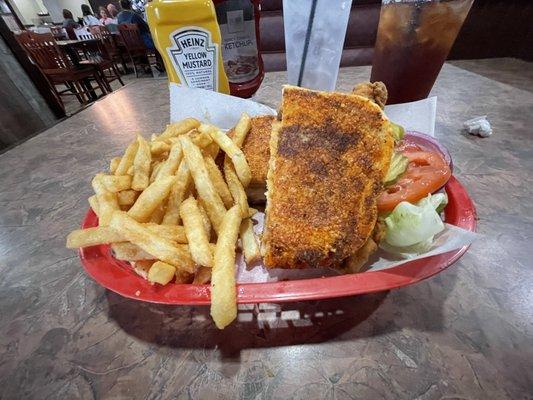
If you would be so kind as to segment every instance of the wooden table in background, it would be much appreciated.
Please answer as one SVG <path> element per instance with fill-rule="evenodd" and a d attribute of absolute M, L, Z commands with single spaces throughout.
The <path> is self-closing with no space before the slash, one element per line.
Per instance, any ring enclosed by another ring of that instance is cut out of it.
<path fill-rule="evenodd" d="M 67 40 L 56 40 L 56 43 L 69 57 L 76 66 L 82 66 L 79 52 L 89 53 L 90 52 L 97 53 L 101 52 L 99 45 L 101 40 L 95 39 L 75 40 L 69 39 Z M 92 101 L 96 100 L 98 97 L 92 86 L 91 81 L 87 78 L 82 81 L 84 86 L 89 90 L 89 95 Z"/>
<path fill-rule="evenodd" d="M 479 232 L 484 235 L 459 262 L 437 276 L 418 284 L 389 292 L 321 301 L 241 307 L 238 322 L 219 332 L 210 320 L 208 308 L 152 305 L 123 298 L 102 288 L 83 273 L 77 253 L 64 248 L 66 234 L 79 225 L 87 209 L 92 175 L 107 168 L 110 158 L 121 154 L 139 131 L 147 135 L 163 130 L 169 115 L 167 82 L 163 80 L 138 80 L 0 157 L 0 398 L 5 399 L 37 398 L 84 399 L 107 398 L 192 399 L 458 399 L 531 399 L 533 359 L 533 245 L 532 238 L 533 216 L 533 110 L 532 81 L 522 71 L 531 71 L 533 65 L 515 60 L 479 61 L 478 73 L 446 64 L 432 93 L 439 96 L 436 135 L 452 152 L 456 174 L 475 200 L 479 216 Z M 268 73 L 256 99 L 276 108 L 286 73 Z M 463 121 L 478 115 L 487 115 L 494 128 L 494 136 L 483 140 L 460 132 Z M 345 91 L 369 76 L 369 67 L 341 69 L 338 88 Z"/>

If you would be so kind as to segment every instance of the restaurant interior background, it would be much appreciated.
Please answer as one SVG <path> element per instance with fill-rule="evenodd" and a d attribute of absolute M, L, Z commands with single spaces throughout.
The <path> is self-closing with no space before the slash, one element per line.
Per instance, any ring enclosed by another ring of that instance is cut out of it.
<path fill-rule="evenodd" d="M 69 100 L 75 107 L 66 107 L 54 92 L 42 72 L 28 57 L 15 38 L 14 33 L 29 28 L 62 24 L 62 9 L 71 9 L 75 20 L 81 17 L 81 4 L 90 4 L 96 16 L 99 6 L 110 4 L 111 0 L 0 0 L 0 80 L 0 152 L 42 131 L 87 105 Z M 529 0 L 476 0 L 450 54 L 448 59 L 475 59 L 501 57 L 510 57 L 533 60 L 533 2 Z M 381 0 L 353 0 L 342 58 L 341 66 L 371 65 L 373 50 L 378 25 Z M 279 71 L 285 69 L 284 37 L 283 32 L 282 0 L 263 0 L 260 25 L 261 49 L 266 71 Z M 132 71 L 121 77 L 127 82 L 136 79 L 136 75 Z M 140 79 L 153 79 L 153 74 L 139 74 Z M 121 87 L 116 81 L 107 92 Z"/>

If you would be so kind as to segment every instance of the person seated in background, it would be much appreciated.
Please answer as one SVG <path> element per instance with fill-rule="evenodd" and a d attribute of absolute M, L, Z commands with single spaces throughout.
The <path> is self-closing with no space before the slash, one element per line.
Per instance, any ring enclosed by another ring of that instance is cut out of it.
<path fill-rule="evenodd" d="M 141 16 L 146 22 L 146 18 L 145 5 L 147 1 L 148 0 L 130 0 L 132 10 L 137 13 L 141 15 Z"/>
<path fill-rule="evenodd" d="M 116 18 L 111 18 L 110 14 L 108 12 L 105 7 L 101 6 L 99 8 L 100 23 L 105 26 L 108 25 L 113 24 L 117 24 L 117 22 Z"/>
<path fill-rule="evenodd" d="M 91 26 L 102 25 L 98 19 L 93 15 L 90 7 L 86 4 L 82 4 L 81 7 L 82 12 L 83 16 L 83 21 L 84 25 L 89 27 Z"/>
<path fill-rule="evenodd" d="M 62 25 L 62 27 L 66 29 L 69 28 L 75 29 L 79 28 L 80 25 L 74 20 L 73 15 L 71 11 L 67 9 L 62 9 L 62 14 L 64 19 Z"/>
<path fill-rule="evenodd" d="M 119 13 L 117 17 L 118 24 L 136 24 L 139 30 L 142 39 L 146 47 L 151 50 L 155 50 L 154 42 L 153 42 L 147 22 L 142 18 L 142 16 L 135 12 L 131 8 L 131 4 L 130 0 L 120 0 L 120 5 L 122 9 Z"/>
<path fill-rule="evenodd" d="M 119 12 L 119 11 L 115 5 L 111 3 L 110 2 L 107 6 L 107 10 L 109 14 L 111 17 L 112 18 L 116 20 L 117 16 Z"/>
<path fill-rule="evenodd" d="M 147 49 L 152 50 L 155 55 L 156 61 L 155 68 L 161 72 L 164 71 L 164 65 L 162 59 L 153 42 L 147 22 L 145 21 L 139 13 L 134 12 L 131 8 L 131 4 L 130 0 L 120 0 L 120 4 L 122 11 L 118 14 L 117 18 L 118 24 L 136 24 L 139 30 L 140 35 Z"/>

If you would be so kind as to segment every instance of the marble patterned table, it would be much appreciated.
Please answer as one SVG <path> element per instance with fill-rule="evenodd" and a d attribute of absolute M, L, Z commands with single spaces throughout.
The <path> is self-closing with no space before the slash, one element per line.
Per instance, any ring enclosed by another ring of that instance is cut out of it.
<path fill-rule="evenodd" d="M 439 96 L 436 135 L 453 153 L 456 176 L 465 184 L 478 207 L 479 231 L 484 235 L 456 265 L 422 283 L 385 293 L 314 302 L 257 305 L 241 308 L 238 322 L 219 332 L 210 321 L 207 308 L 152 305 L 129 300 L 103 289 L 84 274 L 76 253 L 64 248 L 66 232 L 78 226 L 86 210 L 92 176 L 106 167 L 109 159 L 119 154 L 138 132 L 159 132 L 168 121 L 169 107 L 165 80 L 138 80 L 0 157 L 0 399 L 94 399 L 98 398 L 185 399 L 445 399 L 529 399 L 533 397 L 533 238 L 533 97 L 530 78 L 521 75 L 520 70 L 531 70 L 532 65 L 514 60 L 485 61 L 477 73 L 446 64 L 433 91 Z M 487 113 L 496 133 L 486 140 L 461 133 L 463 120 Z M 276 107 L 284 73 L 268 73 L 256 99 Z M 339 89 L 346 90 L 369 75 L 369 67 L 343 69 L 339 76 Z M 511 64 L 518 68 L 505 69 L 506 83 L 497 82 L 498 67 Z"/>

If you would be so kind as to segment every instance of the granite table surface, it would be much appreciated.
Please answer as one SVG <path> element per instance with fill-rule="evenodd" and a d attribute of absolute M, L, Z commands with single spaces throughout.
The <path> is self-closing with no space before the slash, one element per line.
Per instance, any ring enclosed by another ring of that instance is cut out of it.
<path fill-rule="evenodd" d="M 533 98 L 531 77 L 519 71 L 532 69 L 533 65 L 515 60 L 496 60 L 468 70 L 470 64 L 445 65 L 432 92 L 439 97 L 436 135 L 453 154 L 456 176 L 466 186 L 477 207 L 479 232 L 484 234 L 456 264 L 424 282 L 388 292 L 320 301 L 241 306 L 238 321 L 221 332 L 214 327 L 207 307 L 161 306 L 130 300 L 103 289 L 83 272 L 77 253 L 64 247 L 66 233 L 78 227 L 88 207 L 91 176 L 107 167 L 109 158 L 119 155 L 138 131 L 147 134 L 161 131 L 170 117 L 166 80 L 143 79 L 135 81 L 34 138 L 0 156 L 0 399 L 313 399 L 533 399 L 533 178 Z M 269 73 L 255 99 L 277 107 L 285 73 Z M 461 133 L 461 122 L 478 115 L 488 115 L 495 133 L 485 140 Z M 369 76 L 369 67 L 342 68 L 337 87 L 343 91 Z M 505 82 L 494 79 L 504 65 Z"/>

